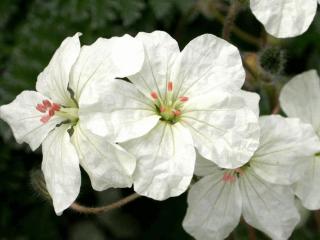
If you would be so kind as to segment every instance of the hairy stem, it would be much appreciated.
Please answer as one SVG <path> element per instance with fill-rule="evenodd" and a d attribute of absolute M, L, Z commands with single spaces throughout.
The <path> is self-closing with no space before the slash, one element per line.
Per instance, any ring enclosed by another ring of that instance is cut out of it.
<path fill-rule="evenodd" d="M 99 214 L 107 212 L 121 207 L 131 202 L 140 197 L 140 195 L 136 193 L 134 193 L 118 201 L 104 206 L 98 207 L 87 207 L 75 202 L 69 208 L 77 212 L 87 214 Z"/>
<path fill-rule="evenodd" d="M 233 25 L 231 31 L 241 39 L 259 48 L 261 44 L 259 39 L 254 36 L 251 35 L 242 30 L 235 25 Z M 216 8 L 213 2 L 210 2 L 209 9 L 212 14 L 220 23 L 224 24 L 225 20 L 225 18 Z"/>
<path fill-rule="evenodd" d="M 228 13 L 224 21 L 222 35 L 223 38 L 228 41 L 230 40 L 230 34 L 234 26 L 234 23 L 237 15 L 240 9 L 241 5 L 241 3 L 237 0 L 233 0 L 233 1 L 230 7 L 229 8 Z"/>

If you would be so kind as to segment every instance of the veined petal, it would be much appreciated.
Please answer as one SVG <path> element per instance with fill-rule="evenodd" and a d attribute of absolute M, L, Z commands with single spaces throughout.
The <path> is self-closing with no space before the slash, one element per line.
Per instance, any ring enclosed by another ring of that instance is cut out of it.
<path fill-rule="evenodd" d="M 200 154 L 207 159 L 212 161 L 222 168 L 237 168 L 248 162 L 259 144 L 259 129 L 257 117 L 246 105 L 242 97 L 235 94 L 219 91 L 214 91 L 209 95 L 204 95 L 192 98 L 187 102 L 186 107 L 181 119 L 181 123 L 190 130 L 196 147 Z"/>
<path fill-rule="evenodd" d="M 197 152 L 196 157 L 196 162 L 194 174 L 198 176 L 206 176 L 212 174 L 217 171 L 221 169 L 215 164 L 211 161 L 204 158 Z"/>
<path fill-rule="evenodd" d="M 59 215 L 73 203 L 79 194 L 81 182 L 81 176 L 78 157 L 75 149 L 70 140 L 69 132 L 67 131 L 70 127 L 70 125 L 64 124 L 52 131 L 44 141 L 42 145 L 43 156 L 42 169 L 45 178 L 47 189 L 52 198 L 55 212 Z"/>
<path fill-rule="evenodd" d="M 303 169 L 305 169 L 308 162 L 307 158 L 312 156 L 316 153 L 320 151 L 320 142 L 311 125 L 302 123 L 299 119 L 293 118 L 285 118 L 277 115 L 260 117 L 259 121 L 261 130 L 260 145 L 249 164 L 255 172 L 262 178 L 274 184 L 291 184 L 297 181 L 304 173 Z"/>
<path fill-rule="evenodd" d="M 24 91 L 18 95 L 14 101 L 9 104 L 0 107 L 0 117 L 9 124 L 18 143 L 25 142 L 29 144 L 31 149 L 35 150 L 38 148 L 50 131 L 56 127 L 56 125 L 63 121 L 63 119 L 57 116 L 53 116 L 45 123 L 41 122 L 41 119 L 45 114 L 36 109 L 38 104 L 42 104 L 42 102 L 49 99 L 37 92 L 33 91 Z"/>
<path fill-rule="evenodd" d="M 297 196 L 301 199 L 303 206 L 307 208 L 307 209 L 314 210 L 320 209 L 320 186 L 319 182 L 320 178 L 320 157 L 316 156 L 315 156 L 309 161 L 307 169 L 304 173 L 304 174 L 301 180 L 296 184 L 295 188 L 295 192 Z"/>
<path fill-rule="evenodd" d="M 279 100 L 280 100 L 281 107 L 284 111 L 289 117 L 295 117 L 300 118 L 303 122 L 310 123 L 318 133 L 320 130 L 320 80 L 316 70 L 311 70 L 306 72 L 305 72 L 298 75 L 293 78 L 283 87 L 281 91 Z"/>
<path fill-rule="evenodd" d="M 259 118 L 259 106 L 260 96 L 257 94 L 256 93 L 242 90 L 241 89 L 238 93 L 238 96 L 241 96 L 245 102 L 248 108 L 249 106 L 250 110 L 252 110 L 255 115 L 256 115 L 257 119 Z"/>
<path fill-rule="evenodd" d="M 185 230 L 197 239 L 206 240 L 219 240 L 227 238 L 228 236 L 238 224 L 241 216 L 242 201 L 237 180 L 230 182 L 226 182 L 223 180 L 225 171 L 217 169 L 215 172 L 210 175 L 204 177 L 190 188 L 188 196 L 188 207 L 186 215 L 183 222 L 183 226 Z"/>
<path fill-rule="evenodd" d="M 271 238 L 277 240 L 284 240 L 289 238 L 300 219 L 299 215 L 294 203 L 294 196 L 290 187 L 272 184 L 265 181 L 258 176 L 250 169 L 246 169 L 245 173 L 240 178 L 240 188 L 243 205 L 243 216 L 246 222 L 256 228 L 267 234 Z"/>
<path fill-rule="evenodd" d="M 83 105 L 79 112 L 80 118 L 83 122 L 86 122 L 87 127 L 94 133 L 101 136 L 107 136 L 117 142 L 122 142 L 145 135 L 148 132 L 156 125 L 159 120 L 160 116 L 155 114 L 155 106 L 149 99 L 136 89 L 135 85 L 124 81 L 116 79 L 117 80 L 103 81 L 97 82 L 91 94 L 96 95 L 97 99 L 94 104 Z"/>
<path fill-rule="evenodd" d="M 267 32 L 276 37 L 282 38 L 293 37 L 299 35 L 303 33 L 307 30 L 315 16 L 317 7 L 317 0 L 308 0 L 308 3 L 304 0 L 250 0 L 250 7 L 253 13 L 256 17 L 264 26 Z"/>
<path fill-rule="evenodd" d="M 225 90 L 240 90 L 244 82 L 245 76 L 245 71 L 242 65 L 241 57 L 237 48 L 226 41 L 210 34 L 204 34 L 192 40 L 188 44 L 183 50 L 175 62 L 172 72 L 171 78 L 176 84 L 174 91 L 175 96 L 187 96 L 190 98 L 210 93 L 218 88 L 222 88 Z"/>
<path fill-rule="evenodd" d="M 81 165 L 87 172 L 90 178 L 92 186 L 96 191 L 101 191 L 111 187 L 130 187 L 132 184 L 132 176 L 136 163 L 135 158 L 118 145 L 110 142 L 105 138 L 94 134 L 87 130 L 80 121 L 74 128 L 74 132 L 72 137 L 72 141 L 79 155 Z"/>
<path fill-rule="evenodd" d="M 190 133 L 181 124 L 177 123 L 173 125 L 163 122 L 159 122 L 159 124 L 146 135 L 137 139 L 127 142 L 123 144 L 126 149 L 137 157 L 137 166 L 134 175 L 134 187 L 135 191 L 142 195 L 158 200 L 164 200 L 170 197 L 177 196 L 184 192 L 189 185 L 193 175 L 195 162 L 195 151 Z"/>
<path fill-rule="evenodd" d="M 140 70 L 144 60 L 144 54 L 142 45 L 140 42 L 128 35 L 125 35 L 121 37 L 113 37 L 109 39 L 100 38 L 91 45 L 82 47 L 79 57 L 72 71 L 70 84 L 70 88 L 74 91 L 75 97 L 78 101 L 81 108 L 81 104 L 89 104 L 86 102 L 94 102 L 96 96 L 92 94 L 92 89 L 90 89 L 90 85 L 94 87 L 94 84 L 99 81 L 109 81 L 117 77 L 121 78 L 129 76 L 134 74 Z"/>
<path fill-rule="evenodd" d="M 38 76 L 36 86 L 36 90 L 49 97 L 54 101 L 60 104 L 65 105 L 69 105 L 71 100 L 70 95 L 67 89 L 70 77 L 70 71 L 78 56 L 80 51 L 80 43 L 79 39 L 80 33 L 76 33 L 73 37 L 69 37 L 64 40 L 54 54 L 47 67 Z"/>
<path fill-rule="evenodd" d="M 170 35 L 165 32 L 161 31 L 155 31 L 151 33 L 140 32 L 136 37 L 137 40 L 141 41 L 144 47 L 145 58 L 143 66 L 139 73 L 129 77 L 130 80 L 136 85 L 139 90 L 147 96 L 150 97 L 150 93 L 154 91 L 158 93 L 160 98 L 166 94 L 168 82 L 172 80 L 170 77 L 172 66 L 176 58 L 180 52 L 179 47 L 177 43 Z"/>

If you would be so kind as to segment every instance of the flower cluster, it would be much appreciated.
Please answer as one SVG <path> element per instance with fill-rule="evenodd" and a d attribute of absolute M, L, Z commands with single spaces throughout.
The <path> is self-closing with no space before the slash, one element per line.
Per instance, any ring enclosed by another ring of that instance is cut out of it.
<path fill-rule="evenodd" d="M 56 213 L 60 214 L 72 204 L 79 194 L 81 182 L 80 166 L 86 171 L 95 190 L 100 191 L 113 187 L 133 187 L 138 194 L 158 200 L 180 195 L 190 187 L 188 198 L 188 209 L 183 224 L 184 229 L 197 239 L 225 239 L 239 222 L 242 215 L 246 222 L 275 239 L 287 239 L 299 221 L 299 215 L 294 203 L 294 195 L 298 196 L 307 209 L 320 209 L 320 188 L 317 182 L 320 177 L 320 141 L 319 137 L 320 117 L 317 112 L 320 107 L 320 80 L 315 71 L 306 72 L 292 79 L 283 89 L 280 96 L 281 105 L 288 118 L 277 115 L 259 117 L 259 95 L 242 90 L 245 74 L 238 49 L 226 41 L 210 34 L 206 34 L 193 39 L 181 52 L 176 41 L 165 32 L 157 31 L 151 33 L 140 33 L 134 38 L 128 35 L 108 39 L 100 38 L 91 45 L 80 47 L 79 33 L 65 39 L 54 54 L 49 64 L 38 77 L 35 91 L 23 91 L 13 102 L 0 107 L 0 117 L 9 124 L 17 141 L 27 143 L 34 151 L 42 144 L 43 159 L 42 167 L 47 189 L 51 196 Z M 258 17 L 264 1 L 251 1 L 251 7 Z M 281 10 L 288 11 L 290 1 L 284 1 Z M 195 174 L 197 182 L 189 186 Z M 307 25 L 301 23 L 301 32 Z"/>

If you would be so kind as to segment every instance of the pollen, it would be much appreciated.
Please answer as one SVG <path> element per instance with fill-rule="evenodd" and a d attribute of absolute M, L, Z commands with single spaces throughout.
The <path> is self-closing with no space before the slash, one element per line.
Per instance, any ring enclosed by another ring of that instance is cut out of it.
<path fill-rule="evenodd" d="M 180 96 L 179 98 L 181 102 L 186 102 L 190 99 L 188 97 L 184 96 Z"/>
<path fill-rule="evenodd" d="M 150 94 L 152 98 L 156 100 L 157 98 L 158 100 L 158 94 L 154 91 L 153 90 Z"/>
<path fill-rule="evenodd" d="M 233 173 L 225 172 L 223 176 L 223 179 L 221 179 L 225 182 L 230 182 L 231 183 L 235 181 L 236 179 L 237 178 L 233 175 L 231 174 Z"/>
<path fill-rule="evenodd" d="M 45 115 L 41 116 L 40 121 L 41 122 L 44 124 L 48 122 L 49 121 L 51 117 L 55 115 L 55 112 L 60 110 L 60 105 L 56 103 L 52 103 L 48 100 L 43 100 L 42 103 L 36 105 L 36 110 L 37 110 L 42 113 L 45 113 Z"/>
<path fill-rule="evenodd" d="M 171 82 L 168 82 L 167 88 L 170 93 L 173 89 L 173 82 L 169 81 Z"/>

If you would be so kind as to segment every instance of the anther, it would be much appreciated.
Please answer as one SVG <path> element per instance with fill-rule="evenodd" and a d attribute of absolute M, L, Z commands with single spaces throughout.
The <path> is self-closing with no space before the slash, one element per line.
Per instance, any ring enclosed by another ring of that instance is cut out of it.
<path fill-rule="evenodd" d="M 234 182 L 235 181 L 235 177 L 229 173 L 225 172 L 227 173 L 224 173 L 223 177 L 223 181 L 226 182 Z"/>
<path fill-rule="evenodd" d="M 179 110 L 174 109 L 173 111 L 172 109 L 173 114 L 176 116 L 180 116 L 181 115 L 181 111 Z"/>
<path fill-rule="evenodd" d="M 54 111 L 59 111 L 60 109 L 60 105 L 56 103 L 53 103 L 52 106 L 51 110 L 52 109 Z"/>
<path fill-rule="evenodd" d="M 45 124 L 46 123 L 48 122 L 51 117 L 50 115 L 44 115 L 46 116 L 42 116 L 40 120 L 41 122 Z"/>
<path fill-rule="evenodd" d="M 46 108 L 50 108 L 51 106 L 51 104 L 49 100 L 43 100 L 43 104 Z"/>
<path fill-rule="evenodd" d="M 173 89 L 173 82 L 169 81 L 167 87 L 168 91 L 170 91 L 170 93 Z"/>
<path fill-rule="evenodd" d="M 164 106 L 160 106 L 160 112 L 162 113 L 166 111 L 164 110 L 166 110 Z"/>
<path fill-rule="evenodd" d="M 45 113 L 46 111 L 46 107 L 42 104 L 37 104 L 36 109 L 40 112 Z"/>
<path fill-rule="evenodd" d="M 186 102 L 190 99 L 189 98 L 185 96 L 183 96 L 179 97 L 180 101 L 182 102 Z"/>
<path fill-rule="evenodd" d="M 152 98 L 156 100 L 157 98 L 158 100 L 158 94 L 154 91 L 153 90 L 150 94 Z"/>

